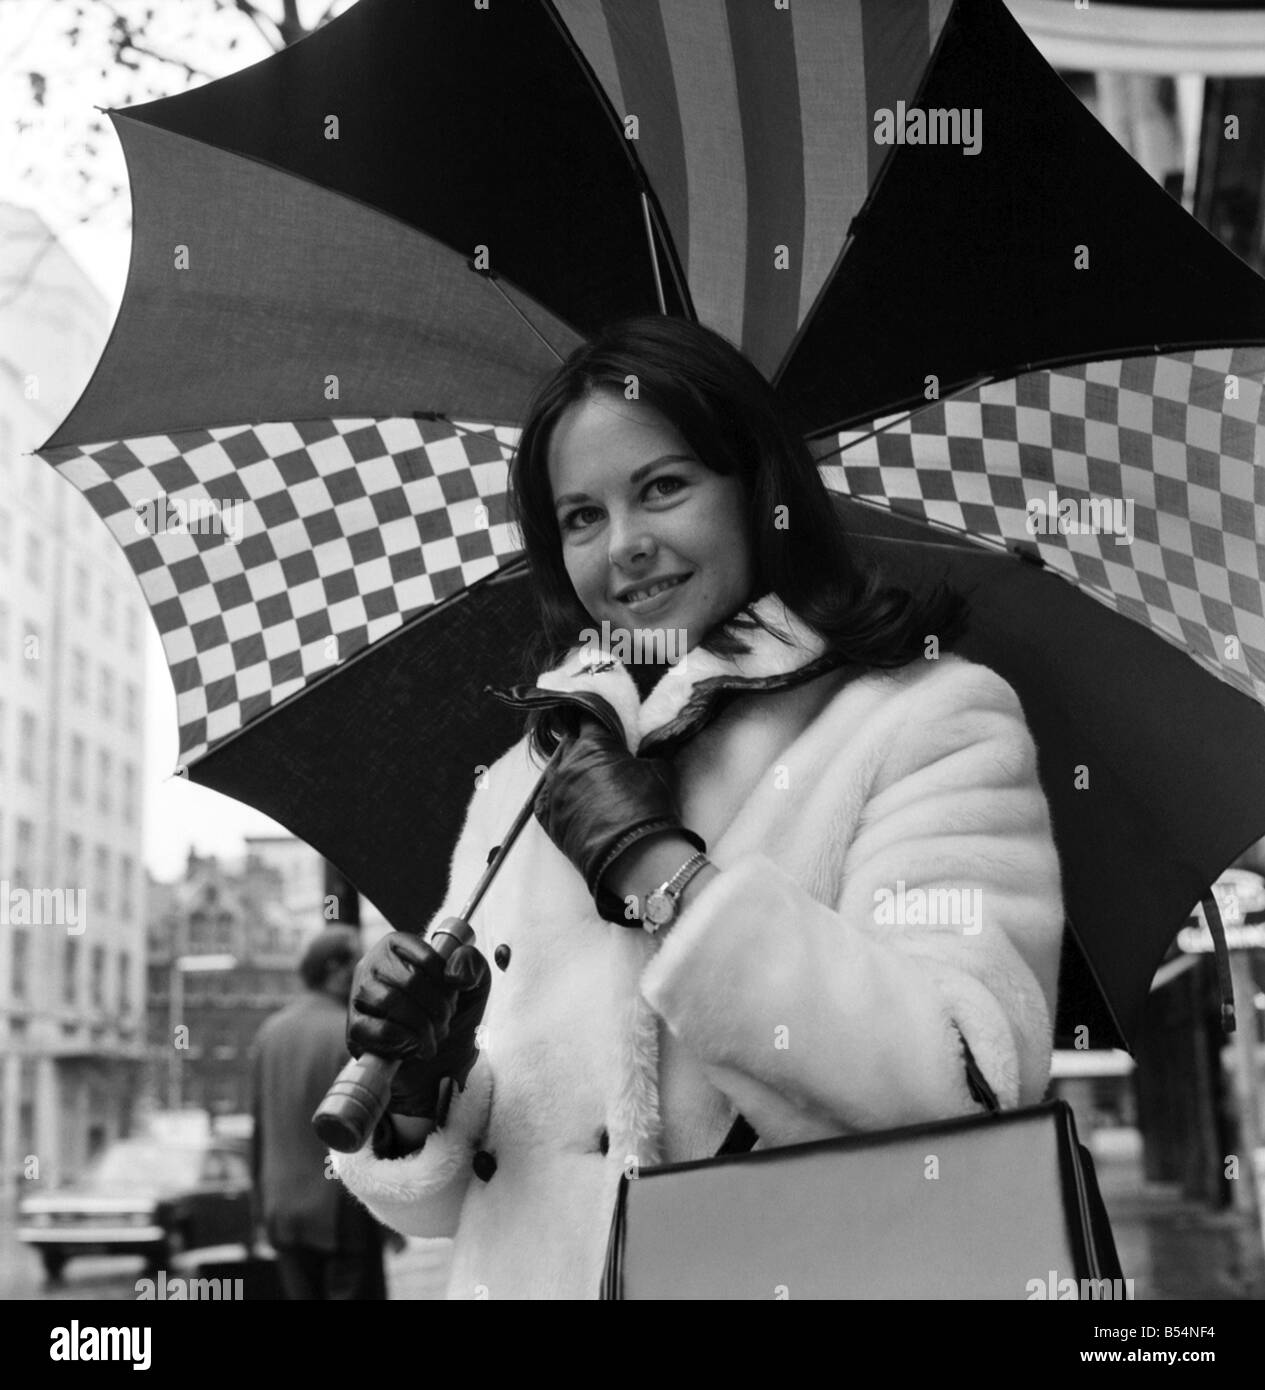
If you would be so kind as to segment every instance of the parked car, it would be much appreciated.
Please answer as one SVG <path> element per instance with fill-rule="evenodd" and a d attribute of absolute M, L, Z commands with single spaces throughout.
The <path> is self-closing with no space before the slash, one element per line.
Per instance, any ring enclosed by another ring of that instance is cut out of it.
<path fill-rule="evenodd" d="M 125 1140 L 108 1147 L 80 1181 L 56 1192 L 26 1197 L 19 1203 L 18 1238 L 39 1251 L 48 1279 L 58 1281 L 68 1260 L 77 1254 L 144 1254 L 152 1268 L 166 1267 L 181 1251 L 237 1243 L 253 1254 L 252 1196 L 248 1161 L 242 1144 L 217 1136 L 208 1137 L 179 1143 L 152 1138 Z"/>

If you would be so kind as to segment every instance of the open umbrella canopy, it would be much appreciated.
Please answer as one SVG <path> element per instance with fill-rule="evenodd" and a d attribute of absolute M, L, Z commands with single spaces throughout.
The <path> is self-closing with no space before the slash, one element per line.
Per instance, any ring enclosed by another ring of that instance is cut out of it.
<path fill-rule="evenodd" d="M 1259 415 L 1265 284 L 1202 230 L 1118 148 L 1037 55 L 999 0 L 699 0 L 699 4 L 532 0 L 477 9 L 466 0 L 364 0 L 323 30 L 255 67 L 185 95 L 111 113 L 130 166 L 136 228 L 124 304 L 97 373 L 41 454 L 86 495 L 126 551 L 150 602 L 177 685 L 182 771 L 271 814 L 329 857 L 399 926 L 419 926 L 439 902 L 451 844 L 475 777 L 518 733 L 515 718 L 479 692 L 517 679 L 533 611 L 505 502 L 505 468 L 530 391 L 561 356 L 612 318 L 653 311 L 697 317 L 744 348 L 816 439 L 829 482 L 1006 542 L 1033 495 L 1137 497 L 1137 540 L 1126 548 L 1041 538 L 1049 561 L 1117 612 L 1084 600 L 1103 619 L 1192 673 L 1161 685 L 1153 658 L 1097 666 L 1099 688 L 1126 711 L 1153 694 L 1180 716 L 1129 755 L 1175 754 L 1191 766 L 1161 800 L 1116 757 L 1087 843 L 1072 826 L 1086 803 L 1050 793 L 1085 979 L 1107 999 L 1108 1026 L 1128 1038 L 1150 970 L 1203 888 L 1265 825 L 1265 798 L 1251 782 L 1232 806 L 1220 794 L 1224 757 L 1194 757 L 1200 701 L 1221 734 L 1256 738 L 1265 715 L 1239 691 L 1259 693 L 1261 551 L 1244 527 L 1260 524 Z M 1091 662 L 1012 660 L 1019 610 L 1010 610 L 971 651 L 1013 680 L 1042 743 L 1043 774 L 1062 776 Z M 1047 584 L 1076 591 L 1007 557 L 950 549 L 981 616 L 1002 590 L 1069 624 Z M 1119 939 L 1121 897 L 1100 887 L 1148 875 L 1197 813 L 1209 828 L 1149 901 L 1150 918 Z M 921 535 L 872 544 L 910 580 L 945 559 Z M 1104 837 L 1126 802 L 1170 831 L 1162 845 L 1139 817 L 1114 847 Z M 1158 639 L 1192 650 L 1218 682 Z"/>
<path fill-rule="evenodd" d="M 550 355 L 515 309 L 561 354 L 604 322 L 630 312 L 688 313 L 725 334 L 777 383 L 813 434 L 924 401 L 928 375 L 944 396 L 966 384 L 1043 364 L 1265 340 L 1265 282 L 1215 242 L 1128 157 L 1051 71 L 999 0 L 798 0 L 783 10 L 764 0 L 514 2 L 479 10 L 467 0 L 363 0 L 328 26 L 264 62 L 192 92 L 111 113 L 128 161 L 137 224 L 124 307 L 99 371 L 50 446 L 239 423 L 438 412 L 457 419 L 515 423 Z"/>

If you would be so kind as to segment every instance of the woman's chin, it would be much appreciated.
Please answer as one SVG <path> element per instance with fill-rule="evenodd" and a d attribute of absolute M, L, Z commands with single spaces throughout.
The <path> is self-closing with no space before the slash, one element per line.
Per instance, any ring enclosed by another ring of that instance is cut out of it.
<path fill-rule="evenodd" d="M 692 644 L 694 629 L 686 616 L 670 611 L 650 617 L 642 617 L 623 611 L 603 611 L 593 621 L 593 626 L 599 634 L 603 646 L 617 659 L 627 664 L 674 662 L 680 659 Z"/>

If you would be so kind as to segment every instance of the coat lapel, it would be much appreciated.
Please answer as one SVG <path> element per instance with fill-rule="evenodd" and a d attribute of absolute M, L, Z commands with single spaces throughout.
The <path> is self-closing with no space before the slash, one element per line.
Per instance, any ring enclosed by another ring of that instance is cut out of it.
<path fill-rule="evenodd" d="M 839 656 L 825 652 L 822 638 L 793 614 L 774 593 L 767 594 L 750 607 L 763 624 L 738 629 L 751 651 L 730 657 L 695 648 L 669 669 L 643 701 L 625 664 L 598 647 L 577 645 L 557 668 L 537 678 L 537 691 L 568 695 L 598 695 L 607 702 L 619 718 L 629 750 L 640 754 L 665 753 L 709 722 L 729 696 L 759 690 L 782 689 L 812 678 L 841 663 Z"/>

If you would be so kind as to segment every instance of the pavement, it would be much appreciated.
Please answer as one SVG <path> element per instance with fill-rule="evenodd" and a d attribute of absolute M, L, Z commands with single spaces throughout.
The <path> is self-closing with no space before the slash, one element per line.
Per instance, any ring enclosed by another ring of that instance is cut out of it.
<path fill-rule="evenodd" d="M 1115 1160 L 1099 1155 L 1095 1161 L 1100 1190 L 1107 1208 L 1124 1276 L 1133 1279 L 1135 1300 L 1265 1300 L 1265 1251 L 1260 1230 L 1252 1216 L 1234 1209 L 1216 1210 L 1183 1196 L 1178 1186 L 1145 1181 L 1135 1160 Z"/>

